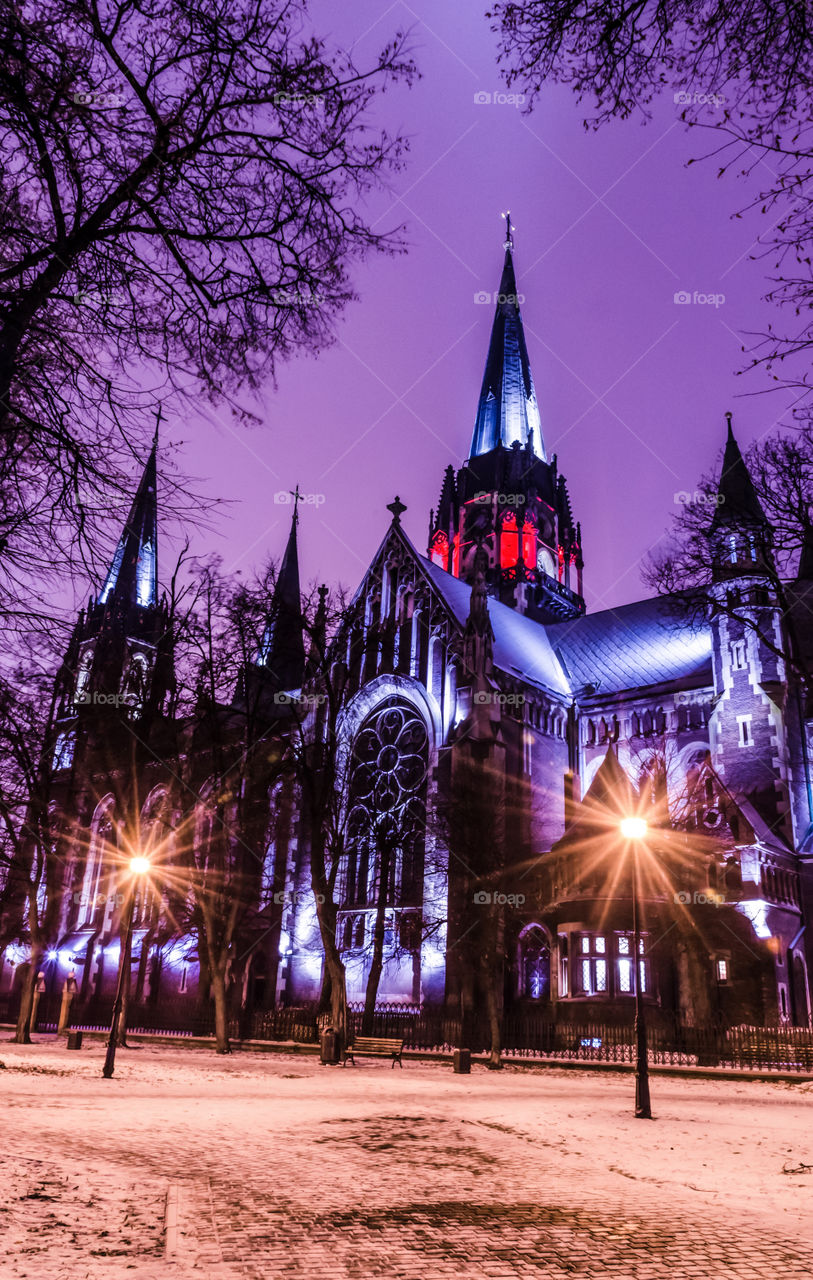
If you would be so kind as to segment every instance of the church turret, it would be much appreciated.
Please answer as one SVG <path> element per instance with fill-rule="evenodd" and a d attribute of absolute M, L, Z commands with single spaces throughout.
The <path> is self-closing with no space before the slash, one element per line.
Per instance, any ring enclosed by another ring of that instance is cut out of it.
<path fill-rule="evenodd" d="M 718 487 L 718 501 L 709 529 L 714 585 L 711 596 L 719 603 L 712 616 L 713 668 L 716 697 L 710 728 L 714 767 L 733 793 L 747 796 L 775 831 L 790 835 L 788 805 L 789 763 L 784 716 L 788 696 L 781 614 L 772 584 L 771 528 L 763 512 L 728 416 L 727 439 Z"/>
<path fill-rule="evenodd" d="M 718 488 L 717 503 L 710 530 L 715 576 L 719 581 L 752 573 L 763 573 L 770 565 L 771 530 L 756 493 L 751 476 L 734 435 L 731 413 L 726 413 L 727 437 Z"/>
<path fill-rule="evenodd" d="M 487 591 L 502 602 L 542 622 L 563 620 L 583 613 L 581 538 L 573 521 L 565 479 L 559 476 L 555 457 L 548 462 L 520 310 L 513 257 L 514 246 L 510 215 L 506 215 L 508 230 L 503 267 L 472 438 L 470 457 L 457 473 L 447 467 L 436 514 L 430 520 L 429 555 L 433 562 L 469 583 L 474 581 L 476 551 L 482 546 L 487 558 L 485 575 Z"/>
<path fill-rule="evenodd" d="M 119 711 L 134 719 L 159 709 L 173 680 L 168 613 L 165 602 L 159 602 L 157 592 L 157 434 L 98 597 L 91 597 L 86 611 L 81 611 L 59 676 L 60 720 L 69 719 L 80 712 Z"/>

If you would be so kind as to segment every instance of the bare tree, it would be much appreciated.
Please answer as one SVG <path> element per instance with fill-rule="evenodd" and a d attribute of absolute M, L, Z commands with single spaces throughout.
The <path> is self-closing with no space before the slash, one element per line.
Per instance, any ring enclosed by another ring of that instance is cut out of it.
<path fill-rule="evenodd" d="M 47 675 L 33 676 L 21 666 L 0 682 L 0 947 L 15 941 L 26 947 L 28 956 L 15 1036 L 17 1043 L 29 1043 L 33 997 L 40 966 L 48 945 L 53 944 L 58 928 L 64 885 L 64 860 L 58 855 L 62 829 L 54 808 L 54 752 L 60 750 L 54 734 L 54 702 Z"/>
<path fill-rule="evenodd" d="M 133 450 L 141 445 L 147 407 L 200 395 L 247 413 L 235 394 L 253 390 L 285 357 L 329 343 L 335 317 L 354 295 L 348 273 L 353 260 L 372 250 L 395 250 L 399 233 L 377 232 L 362 210 L 365 197 L 402 163 L 404 140 L 376 128 L 370 117 L 375 101 L 388 84 L 414 74 L 403 36 L 398 34 L 366 68 L 310 31 L 304 0 L 162 0 L 145 6 L 126 0 L 27 0 L 0 10 L 0 455 L 0 593 L 11 608 L 20 595 L 20 577 L 54 575 L 92 545 Z"/>
<path fill-rule="evenodd" d="M 810 269 L 813 214 L 807 189 L 813 170 L 813 131 L 809 108 L 813 77 L 813 32 L 810 7 L 804 0 L 729 0 L 725 3 L 695 4 L 688 0 L 639 0 L 619 5 L 606 0 L 522 0 L 499 0 L 489 13 L 500 40 L 500 58 L 508 84 L 523 87 L 531 107 L 547 81 L 570 84 L 578 100 L 591 102 L 584 125 L 595 128 L 613 119 L 625 119 L 637 112 L 648 117 L 653 99 L 670 90 L 686 124 L 712 131 L 713 142 L 705 157 L 717 160 L 719 175 L 732 171 L 764 183 L 766 174 L 774 175 L 749 205 L 771 218 L 761 251 L 771 257 L 769 298 L 803 317 L 813 297 L 813 276 Z M 770 329 L 757 347 L 754 362 L 773 367 L 784 358 L 805 353 L 813 343 L 813 326 L 806 319 L 785 337 Z M 797 378 L 808 386 L 806 368 Z"/>

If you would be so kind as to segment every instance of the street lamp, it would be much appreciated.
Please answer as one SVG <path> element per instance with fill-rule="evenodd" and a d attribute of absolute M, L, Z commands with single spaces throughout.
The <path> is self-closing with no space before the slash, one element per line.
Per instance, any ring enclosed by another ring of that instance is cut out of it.
<path fill-rule="evenodd" d="M 641 841 L 646 838 L 648 827 L 647 821 L 642 817 L 631 816 L 620 820 L 620 833 L 631 845 L 633 854 L 632 896 L 633 912 L 633 939 L 635 995 L 636 1087 L 635 1118 L 651 1119 L 646 1023 L 642 989 L 641 970 L 639 855 Z"/>
<path fill-rule="evenodd" d="M 103 1078 L 111 1078 L 114 1072 L 115 1057 L 124 990 L 125 972 L 129 965 L 129 961 L 137 879 L 150 871 L 150 860 L 141 855 L 136 855 L 129 860 L 129 867 L 132 877 L 124 913 L 123 928 L 117 986 L 103 1072 Z"/>

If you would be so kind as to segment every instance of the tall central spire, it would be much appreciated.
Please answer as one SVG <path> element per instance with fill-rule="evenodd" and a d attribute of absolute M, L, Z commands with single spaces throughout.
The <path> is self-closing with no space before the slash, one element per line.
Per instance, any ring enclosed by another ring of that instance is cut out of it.
<path fill-rule="evenodd" d="M 518 292 L 513 262 L 514 230 L 510 213 L 506 213 L 505 259 L 496 302 L 496 307 L 470 452 L 470 458 L 486 453 L 498 446 L 511 447 L 516 441 L 522 445 L 529 443 L 537 458 L 546 459 L 538 407 L 519 307 L 520 296 Z"/>

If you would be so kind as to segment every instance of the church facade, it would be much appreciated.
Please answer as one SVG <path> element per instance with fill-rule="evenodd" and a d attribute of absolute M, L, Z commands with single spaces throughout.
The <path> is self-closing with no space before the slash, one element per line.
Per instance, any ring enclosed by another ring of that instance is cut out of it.
<path fill-rule="evenodd" d="M 581 532 L 557 458 L 547 453 L 523 328 L 509 236 L 468 459 L 446 469 L 424 551 L 409 541 L 396 498 L 389 527 L 331 643 L 331 670 L 339 672 L 347 771 L 342 782 L 343 848 L 335 879 L 336 931 L 351 1000 L 363 999 L 379 938 L 378 1001 L 412 1007 L 542 1009 L 575 1021 L 629 1021 L 638 983 L 657 1016 L 691 1025 L 811 1025 L 813 858 L 809 709 L 786 661 L 785 623 L 764 569 L 771 536 L 730 423 L 709 542 L 720 606 L 699 620 L 665 596 L 590 614 L 585 607 Z M 62 906 L 45 967 L 55 989 L 71 969 L 87 1002 L 109 993 L 118 967 L 121 907 L 115 851 L 121 820 L 137 811 L 140 832 L 185 830 L 193 845 L 212 838 L 206 815 L 213 741 L 199 722 L 169 720 L 164 711 L 173 676 L 172 638 L 158 594 L 156 456 L 153 450 L 104 586 L 80 617 L 59 677 L 55 792 L 64 823 Z M 324 962 L 311 877 L 308 832 L 295 783 L 259 773 L 245 781 L 245 804 L 228 817 L 257 854 L 254 906 L 242 925 L 241 960 L 231 974 L 236 1000 L 253 1008 L 312 1004 L 322 990 Z M 292 732 L 291 707 L 319 689 L 302 638 L 295 513 L 263 647 L 219 723 L 236 751 L 241 723 L 232 713 L 252 681 L 264 680 L 270 695 L 267 734 L 283 747 Z M 160 905 L 137 902 L 131 964 L 136 1000 L 205 999 L 211 970 L 166 894 Z M 634 843 L 621 835 L 622 818 L 644 816 L 646 837 Z M 813 567 L 803 558 L 794 598 L 803 601 Z M 0 989 L 13 988 L 16 964 L 6 951 Z"/>

